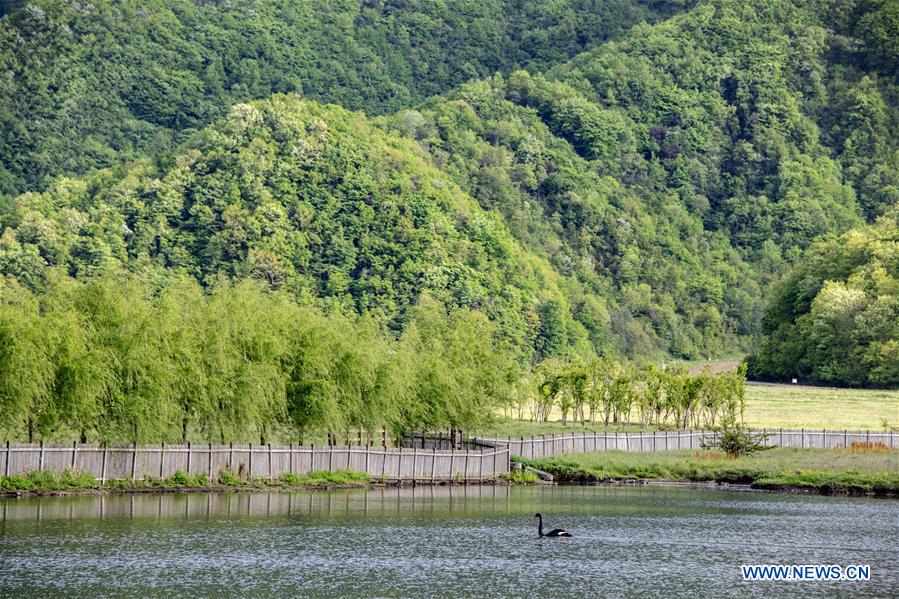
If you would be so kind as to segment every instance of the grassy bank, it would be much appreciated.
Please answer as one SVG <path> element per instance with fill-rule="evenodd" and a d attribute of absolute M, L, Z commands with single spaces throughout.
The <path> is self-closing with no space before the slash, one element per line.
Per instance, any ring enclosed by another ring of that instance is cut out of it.
<path fill-rule="evenodd" d="M 217 480 L 211 482 L 205 474 L 190 476 L 180 471 L 167 478 L 151 478 L 136 480 L 117 480 L 101 483 L 89 473 L 66 470 L 58 473 L 47 470 L 31 472 L 26 475 L 0 477 L 0 494 L 48 494 L 94 492 L 125 492 L 199 490 L 262 490 L 298 488 L 323 488 L 365 486 L 374 482 L 371 476 L 364 473 L 349 470 L 317 471 L 304 475 L 286 474 L 274 481 L 259 478 L 253 479 L 242 479 L 226 470 L 219 473 Z"/>
<path fill-rule="evenodd" d="M 555 475 L 559 482 L 610 482 L 624 479 L 743 483 L 759 489 L 798 490 L 825 493 L 873 494 L 899 497 L 899 450 L 887 450 L 879 448 L 837 450 L 776 448 L 733 459 L 714 451 L 632 452 L 611 451 L 580 454 L 536 460 L 522 460 L 527 464 Z"/>

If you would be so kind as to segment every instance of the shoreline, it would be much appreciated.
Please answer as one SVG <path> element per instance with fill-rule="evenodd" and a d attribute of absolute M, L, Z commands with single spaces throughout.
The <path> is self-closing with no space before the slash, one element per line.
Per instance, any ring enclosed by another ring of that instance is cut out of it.
<path fill-rule="evenodd" d="M 705 481 L 698 480 L 663 478 L 633 478 L 595 477 L 583 471 L 577 479 L 563 478 L 553 482 L 540 481 L 535 483 L 515 482 L 498 479 L 464 483 L 452 481 L 417 481 L 413 483 L 383 482 L 330 484 L 268 485 L 226 485 L 186 486 L 83 488 L 56 490 L 0 490 L 0 499 L 28 499 L 50 497 L 76 497 L 110 495 L 136 495 L 222 493 L 326 492 L 340 490 L 366 490 L 394 488 L 446 486 L 600 486 L 621 487 L 654 486 L 683 487 L 724 491 L 851 497 L 865 497 L 883 499 L 899 499 L 899 489 L 864 489 L 860 487 L 841 485 L 833 482 L 819 486 L 750 481 L 709 480 Z"/>
<path fill-rule="evenodd" d="M 658 484 L 671 483 L 701 485 L 713 488 L 745 489 L 780 493 L 874 497 L 899 499 L 899 450 L 879 449 L 861 451 L 821 449 L 772 448 L 738 457 L 729 457 L 713 451 L 635 452 L 601 452 L 569 454 L 532 460 L 518 458 L 518 462 L 527 467 L 552 475 L 554 482 L 581 484 Z"/>
<path fill-rule="evenodd" d="M 396 488 L 435 486 L 494 486 L 499 485 L 510 486 L 523 484 L 498 479 L 475 482 L 435 481 L 422 481 L 408 482 L 396 481 L 386 482 L 374 481 L 368 482 L 288 484 L 264 484 L 183 486 L 113 487 L 95 487 L 37 490 L 28 489 L 16 490 L 0 490 L 0 499 L 22 499 L 42 497 L 65 497 L 103 495 L 120 495 L 131 494 L 136 495 L 214 493 L 258 493 L 326 491 L 357 489 Z"/>
<path fill-rule="evenodd" d="M 724 480 L 718 481 L 696 481 L 685 479 L 647 478 L 622 479 L 610 478 L 598 478 L 591 481 L 586 480 L 577 482 L 561 481 L 556 484 L 578 486 L 673 486 L 695 488 L 703 488 L 724 491 L 733 491 L 767 493 L 777 493 L 824 496 L 865 497 L 884 499 L 899 499 L 899 490 L 888 489 L 884 490 L 869 490 L 858 487 L 840 485 L 836 483 L 825 484 L 819 487 L 779 483 L 733 482 Z"/>

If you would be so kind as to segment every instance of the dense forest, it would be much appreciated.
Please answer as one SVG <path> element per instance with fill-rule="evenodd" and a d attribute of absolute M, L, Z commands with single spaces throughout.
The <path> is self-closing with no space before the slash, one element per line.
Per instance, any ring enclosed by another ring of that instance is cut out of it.
<path fill-rule="evenodd" d="M 899 197 L 899 50 L 899 9 L 890 1 L 802 2 L 787 0 L 469 2 L 313 2 L 35 2 L 6 2 L 0 26 L 2 165 L 0 176 L 0 398 L 7 430 L 34 438 L 74 430 L 87 437 L 165 439 L 190 432 L 215 440 L 326 428 L 470 425 L 520 397 L 520 382 L 606 358 L 637 361 L 718 355 L 756 348 L 748 373 L 773 380 L 793 376 L 835 384 L 896 385 L 897 207 Z M 650 376 L 632 376 L 622 394 L 645 398 Z"/>
<path fill-rule="evenodd" d="M 873 225 L 852 231 L 835 240 L 818 243 L 772 292 L 763 322 L 766 339 L 761 351 L 749 360 L 750 372 L 753 377 L 783 380 L 798 377 L 808 381 L 866 386 L 895 386 L 899 378 L 899 210 L 894 210 Z"/>
<path fill-rule="evenodd" d="M 683 1 L 567 0 L 550 2 L 439 0 L 315 0 L 243 1 L 142 0 L 110 1 L 31 0 L 4 3 L 7 14 L 0 24 L 0 130 L 3 136 L 0 158 L 0 194 L 43 188 L 49 176 L 81 173 L 170 149 L 213 120 L 224 116 L 233 103 L 291 92 L 373 115 L 403 109 L 463 82 L 518 67 L 542 69 L 562 61 L 600 41 L 622 34 L 635 23 L 658 18 L 682 6 Z"/>

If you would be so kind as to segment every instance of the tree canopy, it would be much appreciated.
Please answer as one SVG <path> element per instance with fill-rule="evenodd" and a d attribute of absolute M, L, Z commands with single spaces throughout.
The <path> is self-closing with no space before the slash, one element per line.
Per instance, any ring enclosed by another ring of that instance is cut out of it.
<path fill-rule="evenodd" d="M 590 389 L 605 389 L 604 410 L 659 389 L 658 373 L 640 370 L 592 380 L 605 361 L 694 358 L 747 349 L 759 334 L 766 336 L 750 363 L 749 375 L 847 384 L 896 385 L 895 235 L 899 185 L 899 76 L 896 3 L 884 0 L 813 1 L 777 0 L 482 2 L 444 1 L 76 2 L 29 0 L 0 6 L 0 401 L 10 415 L 4 425 L 34 436 L 72 430 L 89 437 L 167 439 L 190 433 L 217 439 L 253 438 L 318 429 L 460 425 L 484 418 L 503 394 L 515 402 L 524 379 L 545 378 L 536 395 L 572 406 L 590 406 Z M 718 381 L 672 377 L 666 397 L 718 388 Z M 675 401 L 663 415 L 681 425 L 715 417 L 718 407 L 677 412 Z M 659 420 L 658 401 L 641 418 Z"/>
<path fill-rule="evenodd" d="M 803 379 L 809 381 L 829 384 L 899 388 L 899 212 L 895 209 L 872 225 L 852 231 L 835 240 L 816 244 L 774 290 L 763 321 L 766 338 L 758 353 L 749 359 L 750 376 L 773 380 Z"/>

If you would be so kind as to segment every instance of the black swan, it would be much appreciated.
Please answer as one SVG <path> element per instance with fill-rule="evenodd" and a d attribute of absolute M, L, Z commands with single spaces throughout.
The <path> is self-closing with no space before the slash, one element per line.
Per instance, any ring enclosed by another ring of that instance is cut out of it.
<path fill-rule="evenodd" d="M 543 521 L 541 513 L 536 513 L 534 517 L 539 519 L 538 529 L 538 533 L 540 537 L 572 537 L 571 533 L 563 529 L 554 529 L 544 535 L 543 528 Z"/>

